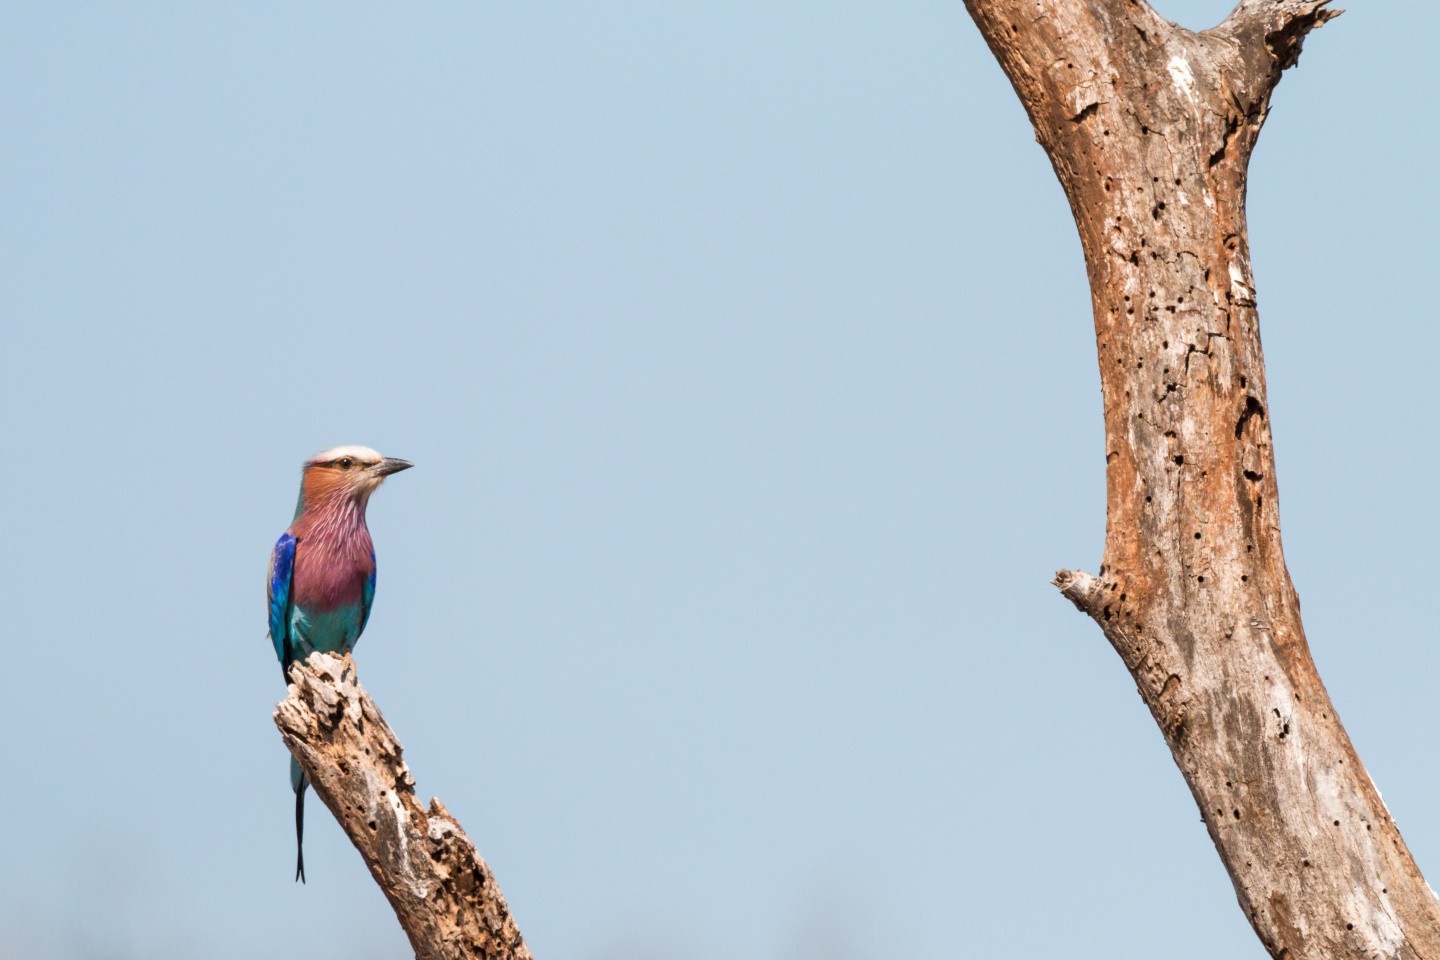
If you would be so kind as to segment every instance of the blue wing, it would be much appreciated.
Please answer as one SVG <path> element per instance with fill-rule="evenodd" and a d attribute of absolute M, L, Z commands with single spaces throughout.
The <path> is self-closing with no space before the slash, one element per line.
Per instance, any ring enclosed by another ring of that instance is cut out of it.
<path fill-rule="evenodd" d="M 374 598 L 376 583 L 376 570 L 375 555 L 373 549 L 370 555 L 371 565 L 371 571 L 363 587 L 360 623 L 356 638 L 363 632 L 367 624 Z"/>
<path fill-rule="evenodd" d="M 296 540 L 288 531 L 280 537 L 275 546 L 271 558 L 267 588 L 270 637 L 283 668 L 288 668 L 290 659 L 289 626 L 291 606 L 291 589 Z"/>

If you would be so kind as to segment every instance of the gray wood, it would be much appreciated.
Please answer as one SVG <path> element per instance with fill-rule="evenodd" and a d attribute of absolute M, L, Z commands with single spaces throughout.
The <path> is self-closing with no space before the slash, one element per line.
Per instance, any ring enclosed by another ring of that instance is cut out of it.
<path fill-rule="evenodd" d="M 420 804 L 398 740 L 357 680 L 352 658 L 316 653 L 292 666 L 288 696 L 278 704 L 273 719 L 318 796 L 335 816 L 389 900 L 419 960 L 531 960 L 532 956 L 492 874 L 461 827 L 438 800 L 432 799 L 428 810 Z"/>

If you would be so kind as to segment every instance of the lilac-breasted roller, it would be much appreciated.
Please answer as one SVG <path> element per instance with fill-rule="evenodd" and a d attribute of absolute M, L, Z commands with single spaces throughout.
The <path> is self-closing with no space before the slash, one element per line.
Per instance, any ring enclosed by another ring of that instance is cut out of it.
<path fill-rule="evenodd" d="M 269 633 L 288 685 L 290 664 L 315 652 L 348 654 L 365 628 L 373 601 L 376 581 L 375 555 L 365 516 L 369 497 L 389 475 L 413 466 L 405 460 L 385 457 L 363 446 L 340 446 L 318 454 L 304 463 L 300 494 L 294 518 L 273 549 L 268 578 Z M 308 784 L 294 758 L 290 767 L 294 792 L 297 842 L 297 880 L 303 883 L 303 797 Z"/>

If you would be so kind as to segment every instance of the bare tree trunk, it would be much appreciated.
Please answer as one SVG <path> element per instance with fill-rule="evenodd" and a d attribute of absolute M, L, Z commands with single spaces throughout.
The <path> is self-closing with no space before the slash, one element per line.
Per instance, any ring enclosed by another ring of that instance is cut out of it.
<path fill-rule="evenodd" d="M 356 681 L 353 660 L 318 653 L 292 667 L 288 696 L 276 707 L 275 720 L 285 741 L 320 798 L 333 813 L 388 898 L 419 960 L 531 960 L 532 956 L 491 873 L 462 829 L 437 800 L 432 799 L 428 812 L 419 802 L 398 741 L 369 697 Z"/>
<path fill-rule="evenodd" d="M 1219 27 L 1198 34 L 1167 22 L 1141 0 L 966 0 L 968 8 L 1027 110 L 1070 201 L 1086 255 L 1099 353 L 1107 444 L 1107 537 L 1099 576 L 1061 570 L 1055 581 L 1068 599 L 1096 620 L 1129 669 L 1192 791 L 1249 920 L 1272 956 L 1290 958 L 1440 957 L 1440 910 L 1346 734 L 1309 655 L 1295 592 L 1282 555 L 1271 431 L 1244 212 L 1248 160 L 1282 70 L 1296 63 L 1306 33 L 1335 15 L 1322 0 L 1244 0 Z"/>

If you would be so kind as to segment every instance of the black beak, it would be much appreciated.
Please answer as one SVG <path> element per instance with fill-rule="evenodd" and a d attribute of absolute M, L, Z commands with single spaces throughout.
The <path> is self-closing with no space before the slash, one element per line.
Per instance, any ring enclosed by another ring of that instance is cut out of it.
<path fill-rule="evenodd" d="M 373 468 L 373 472 L 380 477 L 385 477 L 413 467 L 413 463 L 402 459 L 386 457 Z"/>

